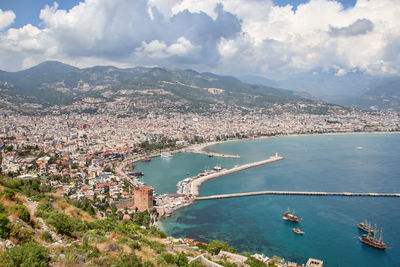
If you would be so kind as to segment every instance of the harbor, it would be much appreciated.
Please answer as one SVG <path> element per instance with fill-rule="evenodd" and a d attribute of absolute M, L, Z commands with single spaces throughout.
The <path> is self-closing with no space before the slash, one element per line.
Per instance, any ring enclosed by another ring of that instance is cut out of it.
<path fill-rule="evenodd" d="M 279 161 L 284 159 L 284 157 L 279 156 L 277 152 L 274 156 L 272 156 L 265 160 L 255 162 L 242 165 L 238 165 L 230 169 L 222 169 L 220 165 L 216 165 L 212 170 L 206 170 L 193 177 L 189 177 L 182 180 L 177 183 L 177 194 L 167 194 L 161 195 L 156 197 L 157 210 L 161 216 L 169 216 L 176 210 L 181 208 L 192 204 L 196 200 L 199 193 L 200 186 L 207 181 L 220 177 L 263 165 Z"/>
<path fill-rule="evenodd" d="M 164 232 L 179 237 L 188 237 L 203 241 L 218 239 L 228 242 L 241 251 L 258 248 L 266 255 L 281 255 L 287 259 L 299 262 L 306 262 L 308 257 L 315 257 L 322 260 L 329 266 L 369 266 L 370 262 L 378 266 L 398 266 L 398 216 L 399 212 L 397 195 L 399 191 L 397 150 L 391 149 L 399 138 L 395 135 L 344 135 L 328 136 L 274 138 L 244 142 L 232 142 L 222 146 L 210 148 L 211 151 L 230 154 L 240 153 L 241 160 L 210 158 L 198 154 L 198 165 L 194 159 L 195 155 L 183 154 L 169 162 L 159 160 L 163 165 L 159 182 L 165 193 L 176 193 L 176 184 L 180 181 L 212 169 L 217 164 L 224 168 L 231 169 L 237 164 L 241 165 L 267 158 L 277 150 L 285 160 L 216 179 L 209 180 L 201 185 L 199 197 L 218 195 L 230 193 L 272 191 L 283 194 L 259 195 L 194 201 L 191 205 L 174 211 L 171 216 L 162 218 L 159 222 Z M 384 243 L 393 248 L 382 251 L 361 241 L 360 237 L 364 234 L 356 226 L 366 218 L 384 228 Z M 295 208 L 296 214 L 301 222 L 297 223 L 282 220 L 282 215 L 287 208 Z M 162 175 L 172 168 L 178 168 L 180 164 L 183 169 L 178 175 Z M 351 257 L 343 259 L 336 256 L 345 254 L 351 250 Z M 173 184 L 172 189 L 163 186 L 167 179 Z M 184 196 L 170 196 L 171 200 L 176 197 L 184 200 Z M 299 228 L 304 234 L 297 233 L 293 228 Z M 154 173 L 144 168 L 145 173 L 149 175 Z M 372 171 L 371 167 L 378 168 L 379 172 Z M 251 243 L 243 243 L 247 239 L 251 239 Z M 343 196 L 334 196 L 338 192 Z M 184 204 L 176 200 L 178 205 Z M 305 193 L 299 196 L 297 192 Z M 360 145 L 363 149 L 357 149 Z"/>
<path fill-rule="evenodd" d="M 269 159 L 259 161 L 238 166 L 234 166 L 236 167 L 230 169 L 217 171 L 207 174 L 203 176 L 197 177 L 186 184 L 186 186 L 184 190 L 184 192 L 186 192 L 193 197 L 197 197 L 199 194 L 199 189 L 202 184 L 207 181 L 223 176 L 231 174 L 242 171 L 247 169 L 256 167 L 274 162 L 279 161 L 284 159 L 284 157 L 279 156 L 277 152 L 275 155 L 268 158 Z"/>

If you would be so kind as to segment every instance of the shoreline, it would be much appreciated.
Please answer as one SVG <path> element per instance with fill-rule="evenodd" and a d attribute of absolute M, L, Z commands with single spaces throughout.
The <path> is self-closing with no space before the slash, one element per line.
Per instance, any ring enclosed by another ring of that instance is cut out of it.
<path fill-rule="evenodd" d="M 323 135 L 345 135 L 366 134 L 400 134 L 400 131 L 366 131 L 362 132 L 338 132 L 320 133 L 288 134 L 280 134 L 269 136 L 260 136 L 252 137 L 237 139 L 230 139 L 222 141 L 216 141 L 208 142 L 200 144 L 197 144 L 198 148 L 195 148 L 198 150 L 207 152 L 209 151 L 204 151 L 207 147 L 219 144 L 231 142 L 247 141 L 263 139 L 275 138 L 288 137 L 314 136 Z"/>

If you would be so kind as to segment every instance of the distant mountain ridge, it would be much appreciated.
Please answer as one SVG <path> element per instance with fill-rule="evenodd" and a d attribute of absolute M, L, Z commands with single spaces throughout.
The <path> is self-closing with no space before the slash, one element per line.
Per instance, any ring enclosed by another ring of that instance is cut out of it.
<path fill-rule="evenodd" d="M 325 104 L 321 105 L 296 92 L 261 85 L 247 84 L 234 77 L 217 75 L 212 73 L 199 73 L 193 70 L 166 69 L 158 67 L 152 68 L 139 67 L 122 69 L 111 66 L 98 66 L 81 69 L 56 61 L 47 61 L 28 69 L 17 72 L 10 72 L 0 71 L 0 95 L 3 100 L 0 107 L 11 107 L 18 111 L 22 106 L 29 111 L 48 109 L 55 106 L 68 106 L 65 110 L 77 108 L 69 106 L 74 105 L 89 106 L 93 113 L 108 106 L 114 109 L 116 105 L 123 106 L 126 114 L 130 111 L 140 111 L 144 112 L 148 109 L 153 109 L 182 112 L 192 111 L 196 112 L 215 111 L 230 107 L 246 112 L 251 109 L 260 109 L 264 112 L 283 112 L 284 110 L 275 106 L 287 104 L 284 111 L 294 111 L 304 109 L 304 112 L 325 112 L 333 107 Z"/>

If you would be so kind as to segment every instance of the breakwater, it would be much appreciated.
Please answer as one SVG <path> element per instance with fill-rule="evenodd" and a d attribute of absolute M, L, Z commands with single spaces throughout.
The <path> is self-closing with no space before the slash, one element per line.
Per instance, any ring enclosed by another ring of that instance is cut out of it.
<path fill-rule="evenodd" d="M 192 153 L 203 154 L 212 157 L 216 156 L 215 157 L 232 158 L 240 158 L 240 156 L 239 155 L 223 154 L 219 153 L 211 152 L 200 150 L 188 150 L 186 151 Z"/>
<path fill-rule="evenodd" d="M 274 162 L 279 161 L 284 159 L 285 158 L 277 155 L 273 156 L 272 156 L 268 159 L 260 161 L 242 165 L 238 166 L 235 166 L 234 168 L 223 170 L 199 177 L 194 179 L 187 184 L 186 187 L 187 190 L 192 197 L 195 197 L 199 195 L 199 189 L 202 184 L 207 181 L 213 179 L 230 174 L 241 171 L 251 168 L 263 165 Z"/>
<path fill-rule="evenodd" d="M 362 193 L 340 192 L 312 192 L 290 191 L 261 191 L 257 192 L 238 193 L 230 194 L 226 194 L 207 196 L 201 197 L 197 197 L 194 199 L 198 200 L 219 199 L 224 198 L 243 197 L 247 196 L 266 195 L 295 195 L 318 196 L 336 196 L 359 197 L 400 197 L 400 193 Z"/>

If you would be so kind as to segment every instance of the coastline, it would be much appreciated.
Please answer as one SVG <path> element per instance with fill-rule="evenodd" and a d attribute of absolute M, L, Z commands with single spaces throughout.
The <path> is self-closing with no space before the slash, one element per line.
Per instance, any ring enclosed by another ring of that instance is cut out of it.
<path fill-rule="evenodd" d="M 207 142 L 201 144 L 197 144 L 196 150 L 199 151 L 206 151 L 206 148 L 214 145 L 231 142 L 247 141 L 263 139 L 277 138 L 286 137 L 312 136 L 325 135 L 345 135 L 366 134 L 400 134 L 400 131 L 366 131 L 362 132 L 339 132 L 319 133 L 315 133 L 293 134 L 279 134 L 271 136 L 258 136 L 246 138 L 237 139 L 230 139 L 221 141 L 217 141 Z"/>

